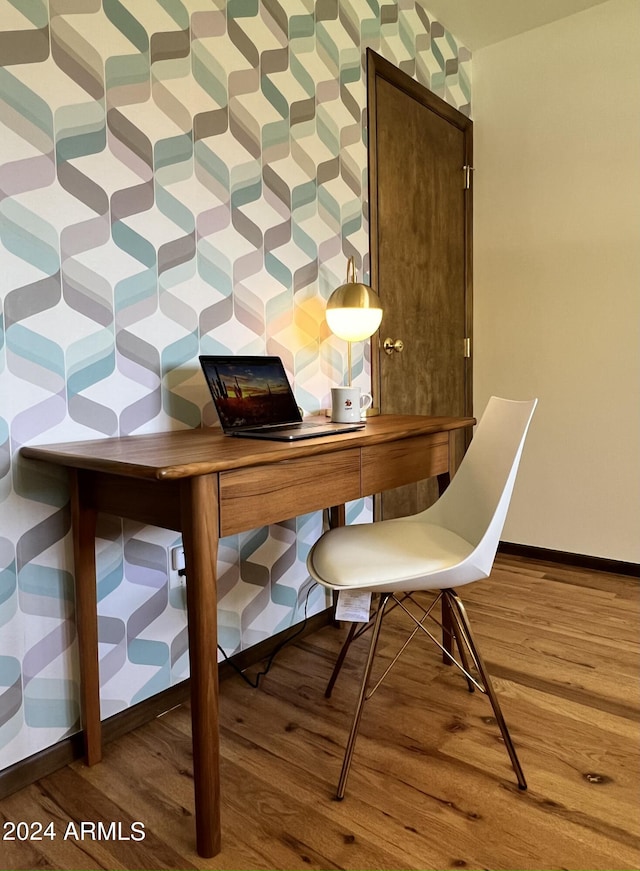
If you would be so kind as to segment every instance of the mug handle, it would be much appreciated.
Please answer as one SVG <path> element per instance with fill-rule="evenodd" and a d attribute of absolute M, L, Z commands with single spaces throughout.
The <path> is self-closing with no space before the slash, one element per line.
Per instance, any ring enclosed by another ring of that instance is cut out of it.
<path fill-rule="evenodd" d="M 360 397 L 360 410 L 364 411 L 372 406 L 372 395 L 368 393 L 362 393 Z"/>

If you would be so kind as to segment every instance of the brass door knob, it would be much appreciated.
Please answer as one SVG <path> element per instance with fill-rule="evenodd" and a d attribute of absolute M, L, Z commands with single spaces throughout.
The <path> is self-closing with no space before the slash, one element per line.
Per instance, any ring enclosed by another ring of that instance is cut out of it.
<path fill-rule="evenodd" d="M 404 345 L 403 340 L 399 339 L 394 340 L 388 337 L 384 339 L 383 344 L 383 348 L 387 355 L 392 355 L 394 352 L 399 353 L 403 351 Z"/>

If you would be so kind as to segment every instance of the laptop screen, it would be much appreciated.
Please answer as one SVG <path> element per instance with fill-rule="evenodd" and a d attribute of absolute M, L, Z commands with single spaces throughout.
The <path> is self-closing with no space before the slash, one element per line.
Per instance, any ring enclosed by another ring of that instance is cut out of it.
<path fill-rule="evenodd" d="M 275 357 L 202 355 L 199 359 L 223 429 L 227 431 L 244 428 L 298 422 L 302 420 L 280 357 Z"/>

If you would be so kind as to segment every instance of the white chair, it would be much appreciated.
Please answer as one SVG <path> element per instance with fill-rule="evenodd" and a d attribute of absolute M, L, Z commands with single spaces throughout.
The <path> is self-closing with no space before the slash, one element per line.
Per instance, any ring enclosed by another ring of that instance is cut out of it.
<path fill-rule="evenodd" d="M 421 629 L 443 650 L 443 661 L 453 663 L 465 674 L 470 692 L 476 687 L 488 695 L 521 790 L 528 787 L 491 682 L 473 638 L 464 606 L 454 589 L 490 576 L 509 504 L 526 435 L 538 400 L 520 402 L 491 397 L 469 447 L 449 487 L 433 506 L 417 514 L 391 520 L 334 528 L 322 535 L 312 548 L 306 561 L 312 578 L 332 591 L 346 590 L 379 593 L 377 609 L 367 625 L 352 624 L 327 690 L 329 696 L 349 646 L 365 629 L 372 628 L 370 646 L 336 795 L 343 799 L 364 702 L 371 697 L 411 639 Z M 372 690 L 368 691 L 376 649 L 384 615 L 392 607 L 401 607 L 416 625 L 409 638 Z M 434 606 L 442 601 L 442 645 L 426 627 L 427 617 L 433 619 Z M 412 595 L 419 591 L 440 591 L 434 601 L 425 609 Z M 408 603 L 419 606 L 419 618 L 409 609 Z M 460 661 L 453 654 L 457 646 Z M 469 656 L 475 668 L 470 670 Z"/>

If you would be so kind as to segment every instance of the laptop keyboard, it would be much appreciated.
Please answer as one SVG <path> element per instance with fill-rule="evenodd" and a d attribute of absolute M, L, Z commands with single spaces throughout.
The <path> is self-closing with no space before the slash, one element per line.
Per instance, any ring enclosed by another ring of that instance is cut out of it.
<path fill-rule="evenodd" d="M 275 432 L 297 430 L 303 429 L 314 428 L 320 424 L 310 423 L 296 423 L 292 424 L 288 424 L 276 426 L 271 426 L 263 428 L 271 432 Z"/>

